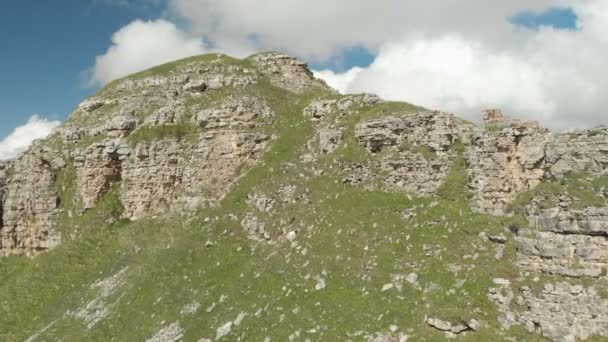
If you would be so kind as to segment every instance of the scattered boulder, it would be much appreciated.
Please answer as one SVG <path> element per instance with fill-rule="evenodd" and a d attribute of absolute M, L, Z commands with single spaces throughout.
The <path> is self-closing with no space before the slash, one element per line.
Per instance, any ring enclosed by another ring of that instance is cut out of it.
<path fill-rule="evenodd" d="M 451 338 L 456 337 L 456 335 L 462 334 L 468 331 L 473 331 L 480 328 L 480 323 L 476 320 L 471 320 L 470 322 L 466 322 L 452 323 L 448 321 L 444 321 L 438 318 L 431 318 L 426 318 L 426 323 L 430 326 L 439 330 L 445 332 L 446 337 Z M 472 328 L 475 327 L 476 329 Z"/>
<path fill-rule="evenodd" d="M 319 131 L 319 144 L 320 148 L 323 153 L 330 153 L 334 151 L 340 144 L 343 137 L 343 132 L 340 130 L 323 129 Z"/>

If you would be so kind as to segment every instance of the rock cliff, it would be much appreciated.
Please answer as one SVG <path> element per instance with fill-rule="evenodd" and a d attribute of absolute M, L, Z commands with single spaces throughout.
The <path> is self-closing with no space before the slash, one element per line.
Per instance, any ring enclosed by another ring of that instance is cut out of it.
<path fill-rule="evenodd" d="M 312 75 L 306 64 L 283 54 L 264 53 L 241 60 L 214 54 L 178 61 L 117 80 L 77 106 L 66 123 L 14 160 L 0 163 L 0 255 L 29 255 L 0 262 L 1 322 L 0 337 L 8 340 L 101 339 L 199 340 L 248 339 L 408 341 L 453 338 L 528 340 L 572 341 L 593 336 L 608 338 L 608 283 L 608 127 L 565 133 L 551 132 L 534 123 L 511 120 L 496 109 L 483 112 L 483 125 L 471 124 L 451 114 L 388 101 L 371 94 L 340 95 Z M 125 329 L 124 316 L 144 322 L 136 329 Z M 329 314 L 339 308 L 342 318 Z"/>

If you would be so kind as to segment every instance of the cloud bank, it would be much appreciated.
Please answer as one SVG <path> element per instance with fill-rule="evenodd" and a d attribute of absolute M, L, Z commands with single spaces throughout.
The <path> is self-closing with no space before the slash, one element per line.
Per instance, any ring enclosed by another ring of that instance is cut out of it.
<path fill-rule="evenodd" d="M 322 0 L 168 0 L 164 18 L 149 22 L 135 21 L 113 34 L 112 44 L 106 53 L 97 57 L 92 79 L 99 84 L 166 61 L 204 52 L 217 51 L 239 56 L 266 50 L 281 50 L 317 63 L 337 58 L 353 47 L 363 47 L 376 56 L 372 65 L 339 73 L 330 70 L 317 70 L 316 75 L 343 92 L 373 92 L 392 100 L 408 101 L 432 109 L 448 111 L 475 120 L 481 109 L 495 106 L 518 118 L 541 121 L 543 125 L 558 129 L 591 126 L 608 122 L 603 108 L 608 108 L 608 97 L 603 95 L 608 85 L 608 69 L 602 64 L 608 57 L 608 4 L 605 0 L 429 0 L 424 2 L 395 0 L 337 0 L 329 2 Z M 567 9 L 576 15 L 575 27 L 558 29 L 550 26 L 526 27 L 513 24 L 511 19 L 521 13 L 543 13 L 558 8 Z"/>
<path fill-rule="evenodd" d="M 14 131 L 5 138 L 0 141 L 0 160 L 9 160 L 17 157 L 20 153 L 25 151 L 31 144 L 35 140 L 47 137 L 52 131 L 56 127 L 60 125 L 60 121 L 52 121 L 42 118 L 37 115 L 33 115 L 25 125 L 15 128 Z"/>
<path fill-rule="evenodd" d="M 114 33 L 111 39 L 113 43 L 104 54 L 96 57 L 96 61 L 89 81 L 93 84 L 103 85 L 115 79 L 170 61 L 204 53 L 206 49 L 201 39 L 192 36 L 176 27 L 173 23 L 163 19 L 151 21 L 136 20 Z"/>

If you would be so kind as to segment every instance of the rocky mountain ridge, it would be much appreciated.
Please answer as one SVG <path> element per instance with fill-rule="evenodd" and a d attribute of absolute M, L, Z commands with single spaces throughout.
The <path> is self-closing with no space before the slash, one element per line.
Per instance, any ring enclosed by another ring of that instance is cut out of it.
<path fill-rule="evenodd" d="M 111 227 L 132 222 L 153 222 L 159 217 L 174 217 L 176 222 L 199 222 L 204 226 L 231 227 L 201 243 L 202 251 L 215 246 L 214 240 L 227 233 L 245 235 L 252 246 L 290 246 L 302 258 L 309 253 L 297 241 L 314 238 L 316 230 L 335 229 L 338 235 L 364 219 L 345 224 L 316 221 L 317 205 L 335 206 L 343 192 L 354 191 L 373 211 L 374 199 L 398 197 L 397 241 L 409 241 L 415 230 L 428 231 L 440 226 L 444 235 L 464 231 L 474 253 L 467 256 L 440 244 L 444 237 L 423 235 L 410 247 L 424 252 L 417 259 L 395 262 L 395 267 L 425 268 L 425 257 L 451 253 L 468 261 L 441 266 L 454 275 L 462 275 L 462 266 L 470 262 L 469 271 L 498 262 L 514 274 L 508 279 L 485 276 L 480 301 L 489 305 L 474 318 L 419 317 L 425 328 L 449 337 L 475 338 L 485 330 L 489 334 L 516 326 L 558 342 L 608 335 L 608 312 L 597 292 L 606 287 L 608 264 L 608 128 L 604 127 L 569 133 L 552 133 L 536 124 L 509 119 L 497 110 L 486 110 L 480 127 L 449 114 L 382 100 L 373 94 L 340 95 L 315 78 L 304 63 L 279 53 L 267 53 L 240 60 L 221 55 L 207 55 L 169 64 L 116 81 L 79 105 L 66 123 L 47 139 L 39 141 L 14 161 L 0 163 L 0 255 L 26 254 L 42 260 L 60 246 L 67 249 L 88 233 L 81 227 L 96 221 L 89 216 L 109 208 L 99 219 L 99 225 Z M 84 321 L 88 332 L 111 312 L 103 302 L 112 296 L 110 291 L 93 302 L 91 308 L 63 315 Z M 417 297 L 435 296 L 432 282 L 420 286 L 417 273 L 393 274 L 381 293 L 410 284 Z M 405 340 L 422 336 L 417 327 L 401 331 L 391 328 L 387 332 L 351 331 L 352 336 L 375 341 Z M 177 323 L 150 340 L 179 341 L 184 329 Z M 268 165 L 267 174 L 245 190 L 240 189 L 247 176 Z M 217 340 L 227 337 L 243 318 L 217 328 Z M 322 291 L 328 276 L 324 268 L 316 277 L 314 288 Z M 201 218 L 201 212 L 227 210 L 223 216 Z M 335 177 L 333 182 L 316 190 L 314 183 L 327 181 L 325 177 Z M 479 239 L 472 237 L 468 226 L 480 226 Z M 367 260 L 365 271 L 378 267 L 374 260 Z M 539 282 L 545 285 L 538 294 L 530 287 Z M 489 260 L 476 261 L 481 253 L 489 253 Z M 379 219 L 372 227 L 390 224 Z M 336 185 L 341 192 L 324 192 Z M 462 285 L 449 288 L 455 294 Z"/>

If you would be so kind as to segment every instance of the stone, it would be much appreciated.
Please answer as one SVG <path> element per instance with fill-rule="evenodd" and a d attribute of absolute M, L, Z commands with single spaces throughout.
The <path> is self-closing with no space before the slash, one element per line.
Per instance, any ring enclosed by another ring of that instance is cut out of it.
<path fill-rule="evenodd" d="M 500 278 L 494 278 L 493 281 L 493 283 L 501 287 L 508 287 L 510 286 L 510 282 L 508 279 Z"/>
<path fill-rule="evenodd" d="M 418 275 L 415 273 L 411 273 L 407 275 L 405 279 L 406 279 L 407 282 L 414 286 L 418 286 Z"/>
<path fill-rule="evenodd" d="M 110 102 L 104 99 L 96 98 L 93 97 L 88 99 L 84 101 L 78 105 L 78 109 L 80 110 L 88 113 L 96 110 L 96 109 L 100 108 Z"/>
<path fill-rule="evenodd" d="M 330 153 L 334 151 L 338 147 L 342 140 L 343 136 L 343 131 L 339 130 L 321 129 L 323 130 L 319 130 L 319 146 L 322 153 Z"/>
<path fill-rule="evenodd" d="M 523 269 L 551 274 L 557 274 L 570 277 L 592 277 L 596 278 L 602 276 L 608 266 L 608 241 L 605 237 L 580 234 L 563 234 L 551 232 L 534 232 L 527 230 L 520 230 L 516 238 L 517 244 L 517 264 Z"/>
<path fill-rule="evenodd" d="M 338 115 L 338 119 L 342 117 L 355 114 L 356 110 L 353 108 L 364 106 L 371 106 L 376 104 L 382 102 L 381 98 L 374 94 L 362 93 L 364 94 L 352 95 L 348 95 L 340 99 L 314 101 L 304 109 L 304 115 L 314 122 L 317 122 L 329 116 L 330 114 L 335 113 Z"/>
<path fill-rule="evenodd" d="M 144 122 L 145 125 L 154 126 L 172 124 L 176 123 L 177 119 L 181 117 L 181 113 L 185 110 L 183 103 L 172 103 L 172 104 L 161 107 L 152 114 L 145 119 Z"/>
<path fill-rule="evenodd" d="M 227 127 L 231 128 L 236 127 L 246 127 L 250 128 L 262 124 L 271 124 L 275 114 L 263 100 L 248 96 L 230 96 L 221 103 L 201 111 L 194 115 L 192 120 L 195 125 L 207 128 L 212 128 Z"/>
<path fill-rule="evenodd" d="M 455 324 L 448 321 L 444 321 L 438 318 L 431 317 L 426 319 L 426 323 L 430 326 L 446 333 L 446 336 L 451 337 L 452 335 L 456 335 L 461 334 L 468 331 L 474 330 L 466 323 L 457 323 Z M 474 319 L 474 325 L 476 322 Z"/>
<path fill-rule="evenodd" d="M 241 222 L 241 225 L 247 233 L 249 238 L 256 241 L 266 241 L 270 240 L 270 234 L 266 230 L 266 225 L 257 217 L 250 213 L 249 212 Z"/>
<path fill-rule="evenodd" d="M 228 335 L 231 332 L 232 328 L 233 322 L 228 322 L 226 323 L 218 328 L 217 327 L 216 333 L 216 337 L 215 339 L 217 340 Z"/>
<path fill-rule="evenodd" d="M 296 238 L 296 233 L 295 231 L 291 231 L 287 233 L 286 238 L 288 241 L 293 242 Z"/>
<path fill-rule="evenodd" d="M 395 286 L 391 283 L 388 283 L 384 285 L 383 286 L 381 290 L 383 292 L 387 291 L 393 288 Z"/>
<path fill-rule="evenodd" d="M 131 132 L 138 126 L 139 122 L 137 118 L 130 114 L 124 114 L 122 115 L 113 116 L 105 125 L 105 130 L 107 134 L 113 137 L 122 137 L 126 136 Z"/>
<path fill-rule="evenodd" d="M 177 342 L 181 341 L 184 333 L 184 329 L 180 326 L 179 322 L 175 322 L 158 331 L 155 335 L 148 339 L 146 339 L 146 342 Z"/>
<path fill-rule="evenodd" d="M 507 240 L 507 239 L 504 235 L 500 234 L 501 235 L 489 235 L 488 238 L 489 241 L 499 244 L 506 244 Z"/>
<path fill-rule="evenodd" d="M 201 79 L 197 80 L 192 80 L 187 83 L 183 86 L 183 90 L 195 93 L 201 92 L 205 91 L 208 87 L 208 83 L 204 80 L 199 80 Z"/>
<path fill-rule="evenodd" d="M 180 315 L 191 315 L 195 313 L 200 309 L 201 305 L 198 301 L 194 301 L 184 306 L 180 309 Z"/>
<path fill-rule="evenodd" d="M 322 81 L 315 79 L 312 73 L 308 68 L 306 63 L 281 53 L 262 53 L 253 56 L 252 60 L 258 67 L 270 80 L 271 84 L 295 93 L 301 93 L 308 88 L 312 86 L 316 86 L 328 88 Z"/>
<path fill-rule="evenodd" d="M 315 290 L 321 290 L 325 288 L 326 287 L 326 283 L 324 278 L 319 277 L 315 285 Z"/>

